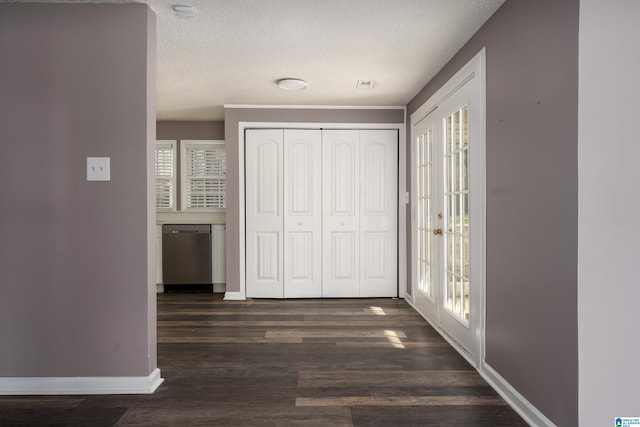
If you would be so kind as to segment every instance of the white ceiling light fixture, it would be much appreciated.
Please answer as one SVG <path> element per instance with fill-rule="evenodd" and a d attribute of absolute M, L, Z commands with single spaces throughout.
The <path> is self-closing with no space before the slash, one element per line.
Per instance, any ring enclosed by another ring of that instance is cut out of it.
<path fill-rule="evenodd" d="M 182 5 L 174 5 L 173 8 L 176 14 L 180 16 L 187 17 L 191 17 L 195 15 L 197 10 L 194 6 Z"/>
<path fill-rule="evenodd" d="M 308 83 L 302 79 L 292 78 L 284 78 L 286 79 L 281 79 L 277 81 L 279 88 L 290 91 L 294 91 L 306 89 L 308 87 Z"/>

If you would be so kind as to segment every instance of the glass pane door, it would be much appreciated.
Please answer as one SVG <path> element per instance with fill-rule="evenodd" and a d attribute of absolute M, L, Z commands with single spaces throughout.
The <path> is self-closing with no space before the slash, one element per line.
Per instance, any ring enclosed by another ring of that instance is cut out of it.
<path fill-rule="evenodd" d="M 469 106 L 464 97 L 452 96 L 413 128 L 417 135 L 414 142 L 416 203 L 415 236 L 416 287 L 415 302 L 419 310 L 470 353 L 475 349 L 474 315 L 470 266 L 470 249 L 471 245 L 469 157 L 470 143 Z"/>
<path fill-rule="evenodd" d="M 434 190 L 433 179 L 433 134 L 431 130 L 428 130 L 418 138 L 417 168 L 418 178 L 418 221 L 417 225 L 418 229 L 417 243 L 418 251 L 418 289 L 423 295 L 432 300 L 434 296 L 433 257 L 433 234 L 434 224 L 433 211 L 434 205 L 433 194 Z"/>
<path fill-rule="evenodd" d="M 485 140 L 484 50 L 441 88 L 421 107 L 412 114 L 412 243 L 412 303 L 416 309 L 466 356 L 477 363 L 483 359 L 484 324 L 486 233 L 485 210 L 486 187 Z"/>
<path fill-rule="evenodd" d="M 467 325 L 469 320 L 469 210 L 468 169 L 468 150 L 469 146 L 468 131 L 468 108 L 466 104 L 445 118 L 444 123 L 445 132 L 444 171 L 445 177 L 444 202 L 446 213 L 446 220 L 444 236 L 445 254 L 446 259 L 444 275 L 444 306 L 448 312 Z"/>

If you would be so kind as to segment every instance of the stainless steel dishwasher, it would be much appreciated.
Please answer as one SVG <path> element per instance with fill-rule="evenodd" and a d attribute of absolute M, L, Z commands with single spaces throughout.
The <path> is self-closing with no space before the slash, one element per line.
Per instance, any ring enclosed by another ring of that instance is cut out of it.
<path fill-rule="evenodd" d="M 162 226 L 162 264 L 163 284 L 168 285 L 189 285 L 212 284 L 212 277 L 211 226 L 199 224 L 172 224 Z"/>

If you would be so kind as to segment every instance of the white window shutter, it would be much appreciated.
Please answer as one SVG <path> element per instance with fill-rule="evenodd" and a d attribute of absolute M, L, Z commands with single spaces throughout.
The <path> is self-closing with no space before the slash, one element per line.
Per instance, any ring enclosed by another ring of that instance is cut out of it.
<path fill-rule="evenodd" d="M 156 210 L 174 210 L 176 206 L 175 202 L 176 188 L 176 156 L 175 141 L 170 141 L 166 142 L 157 142 L 155 153 L 156 198 Z"/>
<path fill-rule="evenodd" d="M 224 142 L 192 142 L 184 144 L 183 152 L 185 169 L 184 173 L 185 181 L 183 187 L 185 205 L 182 209 L 193 210 L 205 209 L 222 210 L 226 207 L 225 195 L 226 189 L 226 154 Z"/>

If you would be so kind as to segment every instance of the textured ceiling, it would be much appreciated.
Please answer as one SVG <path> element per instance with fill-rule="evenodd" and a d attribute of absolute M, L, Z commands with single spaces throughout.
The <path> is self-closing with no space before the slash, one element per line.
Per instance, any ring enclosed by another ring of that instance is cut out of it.
<path fill-rule="evenodd" d="M 173 0 L 106 1 L 96 0 L 40 1 L 46 3 L 148 3 L 157 16 L 157 119 L 162 120 L 223 120 L 223 104 L 389 106 L 406 104 L 448 61 L 496 10 L 505 0 Z M 274 81 L 285 77 L 296 77 L 308 81 L 309 87 L 305 91 L 294 92 L 279 90 Z M 198 14 L 189 18 L 177 16 L 171 7 L 178 4 L 195 6 Z M 375 88 L 367 90 L 356 89 L 357 80 L 376 80 Z"/>

